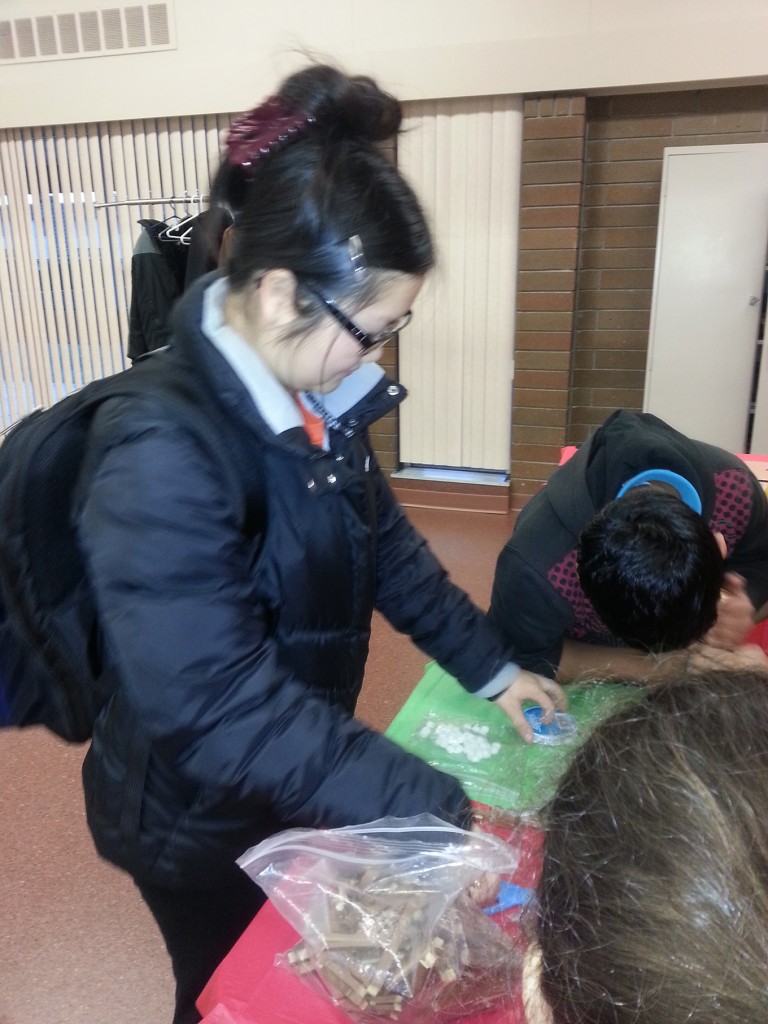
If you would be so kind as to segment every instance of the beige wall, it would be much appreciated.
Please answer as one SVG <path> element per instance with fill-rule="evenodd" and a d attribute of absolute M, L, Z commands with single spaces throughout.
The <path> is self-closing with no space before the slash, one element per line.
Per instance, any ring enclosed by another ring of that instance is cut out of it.
<path fill-rule="evenodd" d="M 243 109 L 254 102 L 303 59 L 296 51 L 305 50 L 340 60 L 347 68 L 376 75 L 404 100 L 479 95 L 656 88 L 672 83 L 768 81 L 768 0 L 387 0 L 324 0 L 260 0 L 249 3 L 239 0 L 168 0 L 175 10 L 177 50 L 152 53 L 0 65 L 0 127 L 87 122 Z M 4 0 L 0 8 L 2 19 L 108 6 L 82 0 Z"/>

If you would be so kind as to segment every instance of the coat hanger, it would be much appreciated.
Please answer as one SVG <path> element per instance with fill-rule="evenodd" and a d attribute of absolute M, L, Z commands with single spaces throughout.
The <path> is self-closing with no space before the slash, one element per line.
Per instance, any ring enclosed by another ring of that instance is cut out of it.
<path fill-rule="evenodd" d="M 184 203 L 198 204 L 198 209 L 164 228 L 158 235 L 159 241 L 170 241 L 186 245 L 190 245 L 194 223 L 199 215 L 202 204 L 209 197 L 203 196 L 196 190 L 193 195 L 184 197 Z"/>
<path fill-rule="evenodd" d="M 165 227 L 158 233 L 158 240 L 163 241 L 168 241 L 183 244 L 190 244 L 184 241 L 182 229 L 187 229 L 191 232 L 191 226 L 199 214 L 195 213 L 176 220 L 172 223 L 167 223 Z"/>

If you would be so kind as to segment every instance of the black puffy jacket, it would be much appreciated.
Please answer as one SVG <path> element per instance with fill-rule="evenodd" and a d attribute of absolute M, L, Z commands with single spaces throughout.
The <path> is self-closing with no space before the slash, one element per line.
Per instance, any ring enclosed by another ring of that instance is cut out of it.
<path fill-rule="evenodd" d="M 362 682 L 374 606 L 472 691 L 484 686 L 508 659 L 482 613 L 452 583 L 403 514 L 378 467 L 367 436 L 368 425 L 403 398 L 403 390 L 370 365 L 357 372 L 374 386 L 340 417 L 343 430 L 331 430 L 329 452 L 314 448 L 298 426 L 276 433 L 266 423 L 243 384 L 200 328 L 204 278 L 180 303 L 169 359 L 212 395 L 219 428 L 257 460 L 262 493 L 256 528 L 244 530 L 215 460 L 161 408 L 122 398 L 105 403 L 95 419 L 78 529 L 100 615 L 114 695 L 98 720 L 84 769 L 88 821 L 100 853 L 141 880 L 170 886 L 217 885 L 234 867 L 235 857 L 270 833 L 287 826 L 332 826 L 427 811 L 465 823 L 468 804 L 460 785 L 352 718 Z"/>

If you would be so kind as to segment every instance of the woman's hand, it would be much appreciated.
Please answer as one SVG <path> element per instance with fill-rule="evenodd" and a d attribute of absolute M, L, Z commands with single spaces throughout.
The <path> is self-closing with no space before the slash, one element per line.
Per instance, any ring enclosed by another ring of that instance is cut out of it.
<path fill-rule="evenodd" d="M 544 722 L 552 722 L 556 710 L 565 711 L 567 707 L 567 698 L 564 690 L 551 679 L 523 669 L 512 684 L 493 700 L 508 716 L 522 738 L 527 742 L 533 742 L 533 731 L 523 712 L 522 701 L 530 701 L 540 705 L 544 710 Z"/>

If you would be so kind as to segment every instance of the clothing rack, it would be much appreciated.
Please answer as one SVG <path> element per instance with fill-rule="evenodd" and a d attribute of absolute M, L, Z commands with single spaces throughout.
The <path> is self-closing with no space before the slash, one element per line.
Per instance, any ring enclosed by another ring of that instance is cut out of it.
<path fill-rule="evenodd" d="M 94 209 L 98 209 L 128 206 L 153 206 L 170 204 L 191 203 L 197 203 L 202 204 L 209 201 L 209 196 L 196 192 L 191 195 L 149 198 L 145 199 L 134 199 L 107 201 L 94 204 Z"/>

